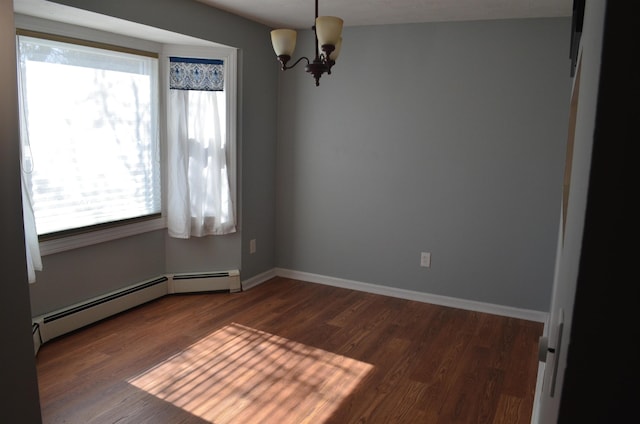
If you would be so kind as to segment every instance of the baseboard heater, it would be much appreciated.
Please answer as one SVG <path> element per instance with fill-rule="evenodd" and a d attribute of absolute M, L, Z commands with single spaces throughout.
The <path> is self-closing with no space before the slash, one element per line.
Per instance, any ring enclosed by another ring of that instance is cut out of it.
<path fill-rule="evenodd" d="M 39 328 L 39 324 L 33 322 L 32 327 L 32 333 L 34 348 L 35 354 L 37 354 L 38 350 L 39 350 L 42 343 L 42 340 L 40 334 Z"/>
<path fill-rule="evenodd" d="M 241 287 L 239 271 L 233 269 L 232 271 L 214 272 L 190 273 L 176 274 L 170 275 L 170 280 L 168 290 L 168 294 L 181 293 L 208 292 L 239 292 Z"/>
<path fill-rule="evenodd" d="M 36 354 L 43 343 L 65 334 L 163 296 L 170 294 L 204 292 L 236 292 L 241 291 L 240 278 L 238 270 L 230 271 L 165 275 L 123 288 L 53 312 L 33 318 L 32 323 L 32 331 L 34 343 L 34 349 Z"/>

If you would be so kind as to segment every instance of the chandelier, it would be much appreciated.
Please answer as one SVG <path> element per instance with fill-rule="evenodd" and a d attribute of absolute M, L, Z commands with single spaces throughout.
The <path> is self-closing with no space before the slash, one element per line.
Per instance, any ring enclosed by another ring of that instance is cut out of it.
<path fill-rule="evenodd" d="M 343 20 L 340 18 L 332 16 L 318 16 L 318 0 L 315 0 L 315 22 L 313 28 L 315 35 L 315 57 L 312 62 L 306 57 L 302 57 L 289 66 L 286 65 L 291 59 L 296 43 L 297 34 L 295 30 L 289 29 L 276 29 L 271 31 L 271 38 L 273 47 L 283 71 L 293 68 L 304 59 L 307 64 L 304 69 L 313 76 L 315 80 L 315 85 L 319 87 L 319 79 L 324 73 L 331 74 L 331 69 L 335 63 L 341 49 Z"/>

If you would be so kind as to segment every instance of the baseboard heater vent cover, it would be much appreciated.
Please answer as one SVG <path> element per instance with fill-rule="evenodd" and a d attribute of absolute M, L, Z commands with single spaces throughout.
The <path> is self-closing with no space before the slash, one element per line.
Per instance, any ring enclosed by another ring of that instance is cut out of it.
<path fill-rule="evenodd" d="M 169 294 L 180 293 L 211 292 L 230 292 L 232 293 L 241 291 L 240 274 L 238 270 L 230 270 L 232 271 L 192 273 L 176 274 L 170 275 L 169 290 Z"/>
<path fill-rule="evenodd" d="M 40 349 L 41 345 L 50 340 L 62 335 L 86 326 L 124 311 L 169 294 L 205 292 L 229 292 L 233 293 L 241 291 L 240 273 L 237 269 L 228 271 L 187 273 L 181 274 L 165 275 L 136 284 L 56 311 L 33 318 L 32 323 L 32 331 L 35 354 Z"/>
<path fill-rule="evenodd" d="M 166 295 L 168 278 L 163 276 L 124 288 L 51 313 L 34 318 L 32 323 L 37 330 L 34 330 L 34 343 L 38 334 L 37 338 L 40 345 L 54 338 L 96 322 L 139 305 Z"/>

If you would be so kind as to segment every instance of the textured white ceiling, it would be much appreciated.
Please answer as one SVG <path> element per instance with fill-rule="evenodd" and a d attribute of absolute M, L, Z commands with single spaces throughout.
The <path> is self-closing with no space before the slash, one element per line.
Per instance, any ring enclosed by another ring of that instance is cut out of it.
<path fill-rule="evenodd" d="M 342 17 L 345 26 L 411 23 L 449 21 L 487 20 L 496 19 L 554 17 L 566 17 L 571 16 L 573 0 L 319 0 L 319 15 L 329 15 Z M 280 27 L 299 29 L 309 29 L 313 24 L 315 13 L 315 0 L 197 0 L 214 7 L 234 13 L 275 28 Z"/>
<path fill-rule="evenodd" d="M 453 21 L 548 17 L 566 17 L 571 16 L 573 0 L 319 0 L 319 15 L 333 15 L 343 18 L 347 26 Z M 83 26 L 89 21 L 94 29 L 115 32 L 135 37 L 140 35 L 142 31 L 145 38 L 160 42 L 198 44 L 199 40 L 166 31 L 147 27 L 143 31 L 142 26 L 126 21 L 62 5 L 46 0 L 14 0 L 14 11 L 20 14 L 55 20 Z M 315 0 L 194 0 L 228 11 L 275 28 L 284 27 L 299 29 L 310 29 L 313 24 L 315 13 Z"/>

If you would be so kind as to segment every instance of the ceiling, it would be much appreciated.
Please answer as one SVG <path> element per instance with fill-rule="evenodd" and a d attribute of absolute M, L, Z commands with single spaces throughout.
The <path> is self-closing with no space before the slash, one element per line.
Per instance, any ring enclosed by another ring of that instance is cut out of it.
<path fill-rule="evenodd" d="M 345 26 L 375 25 L 432 22 L 552 17 L 569 17 L 572 13 L 573 0 L 319 0 L 319 15 L 330 15 L 342 17 Z M 313 0 L 196 0 L 267 25 L 274 28 L 284 27 L 298 29 L 309 29 L 313 24 L 315 13 L 315 4 Z"/>
<path fill-rule="evenodd" d="M 572 15 L 573 0 L 319 0 L 319 15 L 332 15 L 344 18 L 344 26 L 351 26 L 456 21 L 551 17 L 568 17 Z M 283 27 L 298 29 L 311 29 L 315 14 L 315 3 L 311 0 L 193 0 L 242 16 L 274 28 Z M 141 26 L 124 20 L 110 17 L 44 0 L 14 0 L 14 11 L 20 14 L 59 21 L 83 26 L 89 21 L 94 29 L 115 32 L 135 37 L 141 33 Z M 202 42 L 192 38 L 154 28 L 144 27 L 144 38 L 160 42 L 194 44 Z"/>

